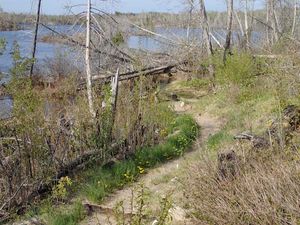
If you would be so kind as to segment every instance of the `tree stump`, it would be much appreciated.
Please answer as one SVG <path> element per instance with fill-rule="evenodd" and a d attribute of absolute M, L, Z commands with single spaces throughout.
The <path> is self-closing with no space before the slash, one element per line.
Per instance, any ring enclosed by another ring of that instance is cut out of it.
<path fill-rule="evenodd" d="M 218 154 L 218 179 L 222 180 L 231 179 L 235 178 L 238 173 L 238 168 L 239 160 L 237 154 L 235 153 L 236 152 L 232 150 L 230 151 Z"/>

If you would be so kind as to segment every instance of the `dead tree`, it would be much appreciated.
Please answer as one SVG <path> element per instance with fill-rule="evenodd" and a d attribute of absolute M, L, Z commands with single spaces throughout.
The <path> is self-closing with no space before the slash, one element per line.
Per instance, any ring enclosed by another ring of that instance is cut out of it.
<path fill-rule="evenodd" d="M 294 36 L 297 20 L 297 8 L 298 6 L 297 1 L 299 0 L 295 0 L 294 5 L 294 12 L 293 21 L 291 34 L 292 38 Z"/>
<path fill-rule="evenodd" d="M 208 67 L 210 77 L 214 77 L 214 69 L 210 59 L 213 54 L 213 51 L 211 39 L 210 30 L 207 14 L 205 5 L 204 0 L 199 0 L 200 6 L 200 11 L 201 19 L 203 34 L 203 39 L 208 57 L 210 61 L 209 69 Z"/>
<path fill-rule="evenodd" d="M 225 46 L 223 58 L 224 65 L 226 63 L 226 59 L 227 55 L 230 51 L 231 45 L 232 30 L 233 16 L 233 0 L 227 0 L 227 32 Z"/>
<path fill-rule="evenodd" d="M 248 19 L 248 0 L 245 0 L 244 15 L 245 25 L 244 40 L 246 49 L 249 45 L 250 39 L 249 35 L 250 36 L 249 32 L 250 34 Z"/>
<path fill-rule="evenodd" d="M 91 8 L 92 8 L 91 4 L 91 0 L 88 0 L 87 8 L 86 29 L 86 54 L 85 58 L 86 68 L 86 76 L 87 94 L 88 98 L 89 110 L 93 118 L 96 114 L 94 108 L 92 92 L 92 77 L 91 70 L 90 53 L 91 33 Z"/>
<path fill-rule="evenodd" d="M 271 29 L 273 33 L 272 32 L 271 44 L 273 44 L 278 41 L 279 38 L 278 33 L 278 28 L 276 24 L 276 20 L 275 5 L 275 1 L 273 0 L 269 0 L 268 2 L 269 18 L 270 22 L 271 20 L 271 25 L 272 29 Z"/>
<path fill-rule="evenodd" d="M 187 32 L 187 41 L 189 44 L 190 40 L 190 29 L 192 21 L 192 17 L 194 6 L 194 0 L 188 0 L 188 4 L 189 8 L 188 13 L 188 17 Z"/>
<path fill-rule="evenodd" d="M 111 88 L 112 94 L 111 99 L 111 103 L 112 121 L 111 125 L 110 136 L 110 137 L 112 141 L 113 127 L 114 129 L 115 120 L 117 109 L 117 103 L 119 87 L 119 77 L 120 73 L 119 72 L 119 68 L 118 68 L 116 73 L 114 77 L 111 78 Z"/>
<path fill-rule="evenodd" d="M 39 23 L 40 19 L 41 3 L 42 0 L 39 0 L 38 5 L 36 17 L 35 28 L 33 43 L 32 55 L 32 59 L 33 61 L 31 65 L 30 72 L 30 77 L 32 77 L 33 73 L 34 66 L 34 62 L 36 53 L 37 40 L 38 34 Z"/>

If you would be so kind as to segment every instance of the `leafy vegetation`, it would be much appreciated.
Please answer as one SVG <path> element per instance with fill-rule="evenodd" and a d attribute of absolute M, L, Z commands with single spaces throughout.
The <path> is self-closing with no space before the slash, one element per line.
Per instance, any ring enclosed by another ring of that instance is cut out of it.
<path fill-rule="evenodd" d="M 176 118 L 168 129 L 169 135 L 164 143 L 152 147 L 142 148 L 136 151 L 136 153 L 130 159 L 118 162 L 110 168 L 102 167 L 95 167 L 88 170 L 79 176 L 86 178 L 81 183 L 79 188 L 80 196 L 87 198 L 91 201 L 97 203 L 101 203 L 105 197 L 112 193 L 113 191 L 121 188 L 127 184 L 135 181 L 150 168 L 180 156 L 189 149 L 192 143 L 198 135 L 199 129 L 192 118 L 189 116 L 180 116 Z M 76 205 L 70 207 L 74 210 L 55 210 L 54 211 L 54 215 L 50 214 L 56 220 L 50 220 L 49 223 L 55 225 L 61 225 L 63 224 L 68 225 L 77 224 L 82 218 L 82 211 L 77 208 Z M 161 216 L 161 221 L 165 221 L 168 215 L 166 215 L 164 210 Z M 165 200 L 163 206 L 168 208 L 169 203 Z M 65 194 L 63 186 L 63 191 Z M 49 215 L 46 216 L 47 219 Z"/>
<path fill-rule="evenodd" d="M 234 136 L 245 131 L 264 137 L 278 121 L 283 121 L 282 110 L 289 105 L 299 106 L 299 92 L 290 91 L 299 89 L 299 81 L 295 71 L 283 74 L 279 67 L 287 60 L 268 61 L 254 58 L 247 54 L 241 53 L 236 53 L 229 57 L 225 65 L 221 63 L 221 57 L 215 56 L 216 72 L 216 85 L 217 93 L 208 96 L 195 103 L 197 107 L 225 120 L 225 124 L 220 131 L 209 137 L 206 143 L 207 152 L 202 154 L 199 159 L 191 164 L 184 180 L 185 186 L 186 202 L 198 223 L 217 224 L 223 223 L 230 224 L 279 224 L 286 223 L 295 224 L 299 223 L 299 214 L 297 210 L 297 204 L 294 200 L 299 194 L 299 181 L 297 161 L 299 154 L 299 131 L 293 132 L 292 139 L 282 146 L 273 140 L 272 145 L 263 149 L 255 149 L 251 142 L 234 140 Z M 230 168 L 234 167 L 237 172 L 232 177 L 220 178 L 222 171 L 221 154 L 235 154 L 236 158 L 230 158 L 225 167 Z M 284 135 L 282 129 L 279 135 Z M 265 137 L 273 139 L 269 135 Z"/>

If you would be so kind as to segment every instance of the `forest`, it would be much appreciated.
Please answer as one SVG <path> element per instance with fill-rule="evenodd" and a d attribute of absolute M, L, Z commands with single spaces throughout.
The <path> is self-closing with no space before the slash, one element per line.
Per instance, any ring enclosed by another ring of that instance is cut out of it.
<path fill-rule="evenodd" d="M 117 225 L 252 224 L 300 224 L 300 55 L 300 2 L 296 0 L 227 0 L 222 2 L 224 10 L 210 2 L 202 0 L 180 0 L 183 10 L 176 12 L 158 10 L 151 12 L 109 12 L 95 5 L 102 1 L 82 0 L 82 4 L 68 7 L 65 15 L 46 15 L 43 10 L 46 0 L 36 0 L 31 14 L 0 11 L 0 224 L 70 225 L 85 224 Z"/>

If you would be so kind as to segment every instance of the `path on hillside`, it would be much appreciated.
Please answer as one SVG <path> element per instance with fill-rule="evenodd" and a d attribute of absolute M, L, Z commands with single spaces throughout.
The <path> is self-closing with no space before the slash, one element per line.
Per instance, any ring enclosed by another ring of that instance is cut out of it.
<path fill-rule="evenodd" d="M 186 104 L 182 102 L 175 102 L 173 108 L 178 113 L 184 113 L 191 114 L 201 128 L 201 135 L 196 141 L 193 147 L 193 151 L 188 152 L 182 157 L 164 164 L 163 164 L 156 168 L 148 170 L 147 173 L 136 182 L 114 193 L 104 201 L 101 205 L 104 208 L 113 209 L 119 202 L 123 201 L 124 210 L 127 214 L 131 212 L 131 208 L 132 190 L 138 190 L 142 183 L 149 192 L 149 210 L 156 213 L 160 208 L 159 203 L 161 198 L 166 196 L 172 192 L 171 199 L 173 203 L 173 207 L 170 211 L 172 218 L 172 224 L 176 225 L 185 224 L 194 224 L 190 219 L 186 218 L 186 213 L 184 209 L 183 193 L 180 181 L 180 178 L 185 176 L 188 171 L 188 165 L 196 160 L 200 157 L 204 145 L 209 136 L 217 132 L 221 126 L 221 122 L 216 118 L 212 117 L 207 113 L 200 114 L 193 109 L 193 102 L 190 104 Z M 110 211 L 93 213 L 93 214 L 80 223 L 83 225 L 87 224 L 92 225 L 102 225 L 117 224 L 113 217 L 113 212 L 111 209 Z"/>

